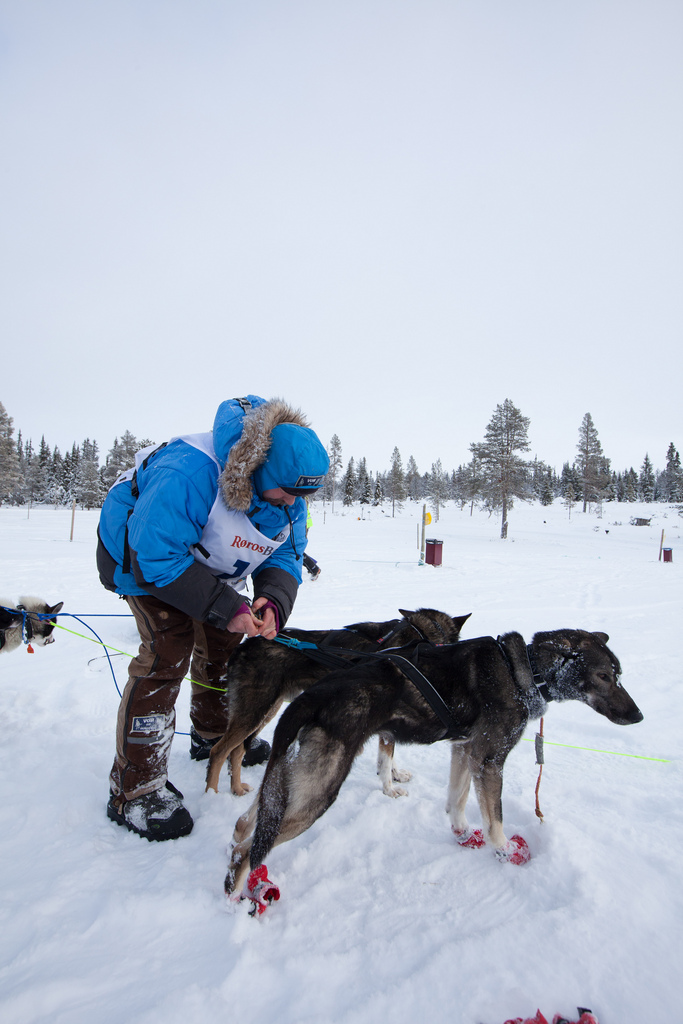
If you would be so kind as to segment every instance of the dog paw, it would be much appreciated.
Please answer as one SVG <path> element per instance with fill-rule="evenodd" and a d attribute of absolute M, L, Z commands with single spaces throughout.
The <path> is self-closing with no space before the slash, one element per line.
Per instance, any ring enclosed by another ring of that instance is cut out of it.
<path fill-rule="evenodd" d="M 233 786 L 231 787 L 233 795 L 239 796 L 243 796 L 252 791 L 253 787 L 245 783 L 240 783 L 239 786 Z"/>
<path fill-rule="evenodd" d="M 406 770 L 396 769 L 398 768 L 392 768 L 392 780 L 395 782 L 406 782 L 410 781 L 412 777 L 412 773 Z"/>
<path fill-rule="evenodd" d="M 397 787 L 388 787 L 383 789 L 384 794 L 390 797 L 395 798 L 409 795 L 408 791 L 400 787 Z"/>
<path fill-rule="evenodd" d="M 469 828 L 457 831 L 454 827 L 452 830 L 459 845 L 471 849 L 478 849 L 485 846 L 485 839 L 482 830 Z"/>
<path fill-rule="evenodd" d="M 527 863 L 530 859 L 531 855 L 527 844 L 523 837 L 519 835 L 513 835 L 508 841 L 504 848 L 495 851 L 497 858 L 501 861 L 508 862 L 518 866 Z"/>

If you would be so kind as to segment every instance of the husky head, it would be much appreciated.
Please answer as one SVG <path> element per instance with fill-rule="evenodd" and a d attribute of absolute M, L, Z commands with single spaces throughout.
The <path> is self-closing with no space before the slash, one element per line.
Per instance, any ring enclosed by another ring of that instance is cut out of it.
<path fill-rule="evenodd" d="M 409 625 L 427 641 L 436 644 L 450 644 L 459 640 L 461 630 L 471 613 L 461 616 L 453 617 L 443 612 L 432 609 L 421 608 L 415 611 L 399 609 L 400 613 Z M 414 634 L 407 639 L 411 640 L 415 638 Z"/>
<path fill-rule="evenodd" d="M 53 632 L 56 622 L 56 615 L 63 606 L 63 601 L 51 606 L 42 599 L 30 596 L 20 597 L 17 609 L 27 612 L 26 625 L 28 636 L 32 643 L 41 646 L 54 642 Z"/>
<path fill-rule="evenodd" d="M 367 622 L 355 623 L 346 627 L 386 647 L 395 647 L 423 640 L 436 644 L 450 644 L 458 641 L 462 627 L 469 617 L 471 613 L 462 616 L 452 617 L 446 613 L 432 609 L 420 609 L 413 611 L 399 609 L 402 619 L 383 622 Z"/>
<path fill-rule="evenodd" d="M 620 682 L 621 667 L 617 658 L 607 646 L 609 636 L 605 633 L 567 629 L 534 634 L 531 647 L 540 673 L 547 684 L 551 697 L 558 701 L 576 699 L 586 704 L 616 724 L 635 724 L 643 719 L 642 713 Z"/>
<path fill-rule="evenodd" d="M 0 649 L 7 652 L 21 645 L 24 634 L 28 641 L 37 646 L 42 646 L 54 642 L 53 633 L 57 614 L 63 606 L 63 601 L 52 606 L 40 598 L 29 596 L 22 596 L 16 605 L 3 599 L 0 603 L 12 611 L 7 613 L 8 623 L 2 622 L 4 643 L 0 645 Z"/>

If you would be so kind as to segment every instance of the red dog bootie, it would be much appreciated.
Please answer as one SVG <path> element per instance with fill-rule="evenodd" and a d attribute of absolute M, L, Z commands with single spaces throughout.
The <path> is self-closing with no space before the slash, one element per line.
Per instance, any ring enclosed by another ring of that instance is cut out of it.
<path fill-rule="evenodd" d="M 470 829 L 458 830 L 451 828 L 459 845 L 466 848 L 473 849 L 477 849 L 485 846 L 485 839 L 482 830 L 478 829 Z"/>
<path fill-rule="evenodd" d="M 524 1018 L 518 1017 L 504 1022 L 504 1024 L 547 1024 L 549 1023 L 539 1009 L 533 1018 Z"/>
<path fill-rule="evenodd" d="M 527 844 L 523 837 L 519 835 L 513 835 L 507 843 L 506 847 L 502 850 L 497 850 L 496 855 L 499 860 L 509 862 L 516 865 L 521 865 L 527 863 L 530 859 L 531 855 Z"/>
<path fill-rule="evenodd" d="M 556 1013 L 553 1018 L 552 1024 L 598 1024 L 597 1018 L 588 1008 L 578 1007 L 577 1010 L 579 1017 L 577 1021 L 571 1021 Z M 536 1015 L 532 1018 L 523 1018 L 519 1017 L 505 1021 L 504 1024 L 548 1024 L 547 1018 L 538 1009 Z"/>
<path fill-rule="evenodd" d="M 252 901 L 253 906 L 250 912 L 251 916 L 262 915 L 271 903 L 280 899 L 280 890 L 267 876 L 267 866 L 263 864 L 251 871 L 248 877 L 245 896 Z"/>

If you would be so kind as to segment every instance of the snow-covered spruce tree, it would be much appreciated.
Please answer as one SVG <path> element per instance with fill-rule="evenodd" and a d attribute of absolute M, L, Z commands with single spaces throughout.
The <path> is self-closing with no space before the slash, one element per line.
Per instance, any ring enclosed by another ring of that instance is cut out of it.
<path fill-rule="evenodd" d="M 440 509 L 445 506 L 449 496 L 450 486 L 448 475 L 444 473 L 440 458 L 432 466 L 429 475 L 427 492 L 431 506 L 435 514 L 435 519 L 438 523 L 440 516 Z"/>
<path fill-rule="evenodd" d="M 646 503 L 650 503 L 654 500 L 655 482 L 655 478 L 652 464 L 647 453 L 646 454 L 641 469 L 639 477 L 639 495 L 641 500 Z"/>
<path fill-rule="evenodd" d="M 465 467 L 461 464 L 452 472 L 451 481 L 451 497 L 458 506 L 462 508 L 466 502 L 464 495 L 465 483 Z"/>
<path fill-rule="evenodd" d="M 541 483 L 539 493 L 539 500 L 542 506 L 548 506 L 552 505 L 555 497 L 552 482 L 552 471 L 548 470 Z"/>
<path fill-rule="evenodd" d="M 469 502 L 470 508 L 470 516 L 472 516 L 474 507 L 478 500 L 482 497 L 482 493 L 485 483 L 485 478 L 481 463 L 478 458 L 474 457 L 470 461 L 463 469 L 461 480 L 461 489 L 460 500 L 463 506 Z"/>
<path fill-rule="evenodd" d="M 575 467 L 567 462 L 565 462 L 560 477 L 560 493 L 564 496 L 569 486 L 571 486 L 573 493 L 574 500 L 576 500 L 577 495 L 581 493 L 581 479 Z"/>
<path fill-rule="evenodd" d="M 13 420 L 6 411 L 4 405 L 0 401 L 0 503 L 16 503 L 21 501 L 24 482 L 23 475 L 16 447 L 12 438 L 13 432 Z"/>
<path fill-rule="evenodd" d="M 585 413 L 579 431 L 579 440 L 577 444 L 577 454 L 574 465 L 579 475 L 581 483 L 581 493 L 583 504 L 583 512 L 586 512 L 588 503 L 605 497 L 605 488 L 609 479 L 610 465 L 610 460 L 604 456 L 598 434 L 590 413 Z"/>
<path fill-rule="evenodd" d="M 356 495 L 359 502 L 365 505 L 369 505 L 372 500 L 372 483 L 367 468 L 367 462 L 365 456 L 359 460 L 356 481 Z"/>
<path fill-rule="evenodd" d="M 67 505 L 71 503 L 75 497 L 76 492 L 78 469 L 81 455 L 80 451 L 80 447 L 73 443 L 71 451 L 65 453 L 63 460 L 63 484 L 65 489 Z"/>
<path fill-rule="evenodd" d="M 405 472 L 405 481 L 406 497 L 412 501 L 418 501 L 422 497 L 421 478 L 415 458 L 411 455 L 408 459 Z"/>
<path fill-rule="evenodd" d="M 624 499 L 626 502 L 633 503 L 638 500 L 638 476 L 632 466 L 624 475 L 625 486 L 624 491 Z"/>
<path fill-rule="evenodd" d="M 402 465 L 402 461 L 399 449 L 395 447 L 392 454 L 390 470 L 388 476 L 388 492 L 392 505 L 392 517 L 394 517 L 396 508 L 402 509 L 406 494 L 405 491 L 405 480 Z"/>
<path fill-rule="evenodd" d="M 683 500 L 683 472 L 680 455 L 673 443 L 671 441 L 666 454 L 666 464 L 663 476 L 663 482 L 664 500 L 672 502 L 679 502 Z"/>
<path fill-rule="evenodd" d="M 121 472 L 131 468 L 134 464 L 137 451 L 146 446 L 146 442 L 138 443 L 135 437 L 130 431 L 126 430 L 120 440 L 115 438 L 114 444 L 107 455 L 104 466 L 101 471 L 101 478 L 103 486 L 108 490 L 113 484 Z"/>
<path fill-rule="evenodd" d="M 355 480 L 355 489 L 356 497 L 361 505 L 371 505 L 373 500 L 373 481 L 372 474 L 368 472 L 368 461 L 364 456 L 358 464 L 358 470 Z"/>
<path fill-rule="evenodd" d="M 27 448 L 25 478 L 27 499 L 33 503 L 46 501 L 48 487 L 48 470 L 50 459 L 49 449 L 43 435 L 38 453 L 34 451 L 29 440 L 29 447 Z"/>
<path fill-rule="evenodd" d="M 555 497 L 554 480 L 554 471 L 542 460 L 540 460 L 536 457 L 529 467 L 531 475 L 531 485 L 535 496 L 543 506 L 551 505 Z"/>
<path fill-rule="evenodd" d="M 625 501 L 625 482 L 623 474 L 612 471 L 612 486 L 616 501 L 621 502 Z"/>
<path fill-rule="evenodd" d="M 507 399 L 497 407 L 486 429 L 484 442 L 470 444 L 470 450 L 481 465 L 484 481 L 482 491 L 486 505 L 492 510 L 501 510 L 501 539 L 506 539 L 508 530 L 508 512 L 513 506 L 513 498 L 517 497 L 528 500 L 527 465 L 516 452 L 529 450 L 528 432 L 529 418 L 524 416 L 511 400 Z"/>
<path fill-rule="evenodd" d="M 381 506 L 384 496 L 381 478 L 378 471 L 374 487 L 373 506 Z"/>
<path fill-rule="evenodd" d="M 351 457 L 348 464 L 347 469 L 341 482 L 341 487 L 343 498 L 343 506 L 349 506 L 353 504 L 355 494 L 356 480 L 355 466 L 353 457 Z"/>
<path fill-rule="evenodd" d="M 602 490 L 604 500 L 610 502 L 615 500 L 616 496 L 616 490 L 614 484 L 613 474 L 610 470 L 608 462 L 604 469 L 602 476 L 603 481 Z"/>
<path fill-rule="evenodd" d="M 75 499 L 86 509 L 101 507 L 103 498 L 103 489 L 100 478 L 99 469 L 99 458 L 97 442 L 86 438 L 81 446 L 81 455 L 76 480 Z"/>
<path fill-rule="evenodd" d="M 330 462 L 327 478 L 329 485 L 329 493 L 332 506 L 332 511 L 334 511 L 334 504 L 336 493 L 336 487 L 342 465 L 342 448 L 340 440 L 336 432 L 330 441 L 327 451 Z"/>
<path fill-rule="evenodd" d="M 61 505 L 65 504 L 66 498 L 66 492 L 63 483 L 64 470 L 62 457 L 58 447 L 54 447 L 48 471 L 48 486 L 46 500 L 56 508 Z"/>

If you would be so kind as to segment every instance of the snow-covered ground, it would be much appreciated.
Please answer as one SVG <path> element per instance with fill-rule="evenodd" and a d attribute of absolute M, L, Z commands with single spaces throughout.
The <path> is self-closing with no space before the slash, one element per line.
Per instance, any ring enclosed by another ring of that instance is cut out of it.
<path fill-rule="evenodd" d="M 606 631 L 623 667 L 623 682 L 646 716 L 639 726 L 616 727 L 581 704 L 551 705 L 545 721 L 546 763 L 539 795 L 545 823 L 534 815 L 534 726 L 508 759 L 504 791 L 505 831 L 525 835 L 533 856 L 524 868 L 498 863 L 490 851 L 457 848 L 443 812 L 450 750 L 447 745 L 399 748 L 397 762 L 414 773 L 408 798 L 392 800 L 382 795 L 375 772 L 376 745 L 368 743 L 331 810 L 302 837 L 270 853 L 268 870 L 283 896 L 259 921 L 226 904 L 222 889 L 232 828 L 249 799 L 230 796 L 227 776 L 219 793 L 204 794 L 204 767 L 189 760 L 187 736 L 175 737 L 170 774 L 196 820 L 192 835 L 171 843 L 149 843 L 107 821 L 105 807 L 118 697 L 102 650 L 88 639 L 58 629 L 56 643 L 29 656 L 24 649 L 0 657 L 0 849 L 2 853 L 0 1019 L 15 1024 L 183 1024 L 211 1020 L 253 1024 L 502 1023 L 506 1018 L 536 1012 L 574 1014 L 576 1005 L 591 1006 L 602 1024 L 682 1020 L 678 980 L 683 900 L 680 860 L 683 843 L 681 613 L 681 517 L 667 506 L 605 505 L 602 518 L 553 506 L 515 506 L 506 543 L 498 539 L 498 521 L 449 506 L 427 534 L 443 540 L 443 567 L 418 566 L 417 534 L 421 505 L 401 512 L 315 509 L 309 549 L 323 567 L 318 582 L 304 581 L 291 623 L 309 629 L 393 617 L 399 608 L 437 607 L 454 614 L 473 612 L 463 637 L 574 626 Z M 74 540 L 69 542 L 70 511 L 0 509 L 0 596 L 39 593 L 75 615 L 125 614 L 126 606 L 100 587 L 93 562 L 97 513 L 77 512 Z M 87 619 L 114 649 L 135 652 L 137 636 L 130 618 Z M 673 551 L 673 563 L 657 561 L 662 528 Z M 178 730 L 188 731 L 186 691 L 179 701 Z M 126 678 L 126 658 L 113 659 L 120 686 Z M 629 525 L 637 514 L 653 517 L 649 528 Z M 87 635 L 75 620 L 61 618 L 60 624 Z M 472 797 L 469 819 L 478 824 L 479 812 Z M 263 768 L 243 773 L 256 784 Z"/>

